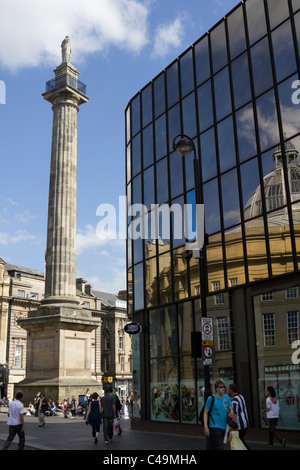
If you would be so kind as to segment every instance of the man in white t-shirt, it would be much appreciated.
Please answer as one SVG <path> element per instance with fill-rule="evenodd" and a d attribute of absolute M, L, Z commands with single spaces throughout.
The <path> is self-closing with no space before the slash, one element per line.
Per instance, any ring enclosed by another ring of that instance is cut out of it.
<path fill-rule="evenodd" d="M 7 423 L 9 426 L 9 435 L 3 447 L 3 450 L 7 450 L 17 433 L 19 438 L 18 450 L 24 450 L 25 441 L 24 422 L 24 407 L 22 402 L 23 394 L 19 391 L 16 396 L 16 399 L 9 404 L 8 415 L 8 419 Z"/>

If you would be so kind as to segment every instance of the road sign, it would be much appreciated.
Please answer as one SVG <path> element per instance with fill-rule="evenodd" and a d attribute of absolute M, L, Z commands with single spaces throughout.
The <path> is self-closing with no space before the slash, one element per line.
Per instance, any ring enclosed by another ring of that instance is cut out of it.
<path fill-rule="evenodd" d="M 201 325 L 202 337 L 202 341 L 213 341 L 213 319 L 211 318 L 210 318 L 205 317 L 201 318 Z"/>
<path fill-rule="evenodd" d="M 214 346 L 212 346 L 202 345 L 202 360 L 203 366 L 209 366 L 214 364 L 215 360 L 215 353 Z"/>
<path fill-rule="evenodd" d="M 214 338 L 213 323 L 213 319 L 209 317 L 202 317 L 201 320 L 202 343 L 202 362 L 204 366 L 213 365 L 215 359 Z"/>

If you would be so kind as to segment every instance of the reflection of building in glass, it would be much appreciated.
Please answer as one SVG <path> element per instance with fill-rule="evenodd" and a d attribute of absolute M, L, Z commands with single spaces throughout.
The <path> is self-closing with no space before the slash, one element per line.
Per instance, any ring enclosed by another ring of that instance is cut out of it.
<path fill-rule="evenodd" d="M 207 306 L 207 315 L 214 319 L 215 362 L 211 369 L 211 384 L 220 377 L 226 383 L 235 382 L 246 398 L 252 425 L 264 425 L 261 419 L 262 393 L 266 385 L 273 385 L 279 394 L 286 429 L 300 429 L 300 366 L 292 362 L 293 342 L 299 340 L 299 289 L 300 181 L 300 113 L 291 100 L 293 82 L 299 79 L 300 2 L 248 0 L 239 5 L 133 97 L 126 110 L 127 160 L 127 193 L 130 203 L 143 203 L 149 211 L 142 216 L 145 228 L 151 215 L 152 205 L 195 205 L 195 187 L 192 155 L 182 158 L 172 150 L 172 141 L 177 134 L 184 133 L 193 138 L 200 167 L 200 187 L 205 207 Z M 128 240 L 128 277 L 129 307 L 134 320 L 143 325 L 143 333 L 137 340 L 139 348 L 136 375 L 139 412 L 134 415 L 145 425 L 153 421 L 165 421 L 180 425 L 196 424 L 203 399 L 203 368 L 201 359 L 191 356 L 191 332 L 200 331 L 201 305 L 200 273 L 198 260 L 188 256 L 184 237 L 177 239 L 174 218 L 170 215 L 170 238 L 148 234 L 143 240 Z M 139 420 L 133 420 L 133 425 L 139 427 Z"/>

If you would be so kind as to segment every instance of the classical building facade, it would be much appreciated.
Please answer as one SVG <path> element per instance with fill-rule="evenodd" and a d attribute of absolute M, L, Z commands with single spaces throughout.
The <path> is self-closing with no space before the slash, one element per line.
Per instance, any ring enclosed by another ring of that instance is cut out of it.
<path fill-rule="evenodd" d="M 126 292 L 121 292 L 117 295 L 93 290 L 91 285 L 86 284 L 85 279 L 77 279 L 76 285 L 77 289 L 76 293 L 83 308 L 90 311 L 94 319 L 98 321 L 99 325 L 94 331 L 91 344 L 92 350 L 91 376 L 99 383 L 98 393 L 108 384 L 117 390 L 121 396 L 128 396 L 132 390 L 132 354 L 131 337 L 124 332 L 124 327 L 128 320 L 127 311 Z M 29 311 L 37 309 L 44 297 L 45 283 L 44 272 L 18 266 L 7 264 L 0 258 L 0 336 L 1 340 L 0 371 L 1 397 L 5 396 L 14 397 L 14 387 L 26 377 L 27 332 L 19 326 L 18 319 L 27 317 Z"/>
<path fill-rule="evenodd" d="M 280 400 L 282 418 L 280 427 L 300 431 L 300 332 L 299 328 L 300 170 L 300 106 L 299 102 L 300 54 L 300 0 L 246 0 L 237 6 L 133 97 L 126 108 L 126 126 L 127 196 L 130 205 L 143 205 L 129 220 L 127 249 L 128 305 L 134 321 L 142 326 L 142 333 L 133 339 L 133 370 L 135 397 L 133 426 L 152 429 L 197 432 L 198 417 L 203 403 L 208 379 L 210 390 L 219 377 L 227 384 L 234 382 L 246 399 L 251 426 L 266 426 L 261 412 L 264 407 L 266 385 L 273 385 Z M 204 204 L 204 247 L 199 255 L 188 248 L 195 239 L 195 212 L 198 203 Z M 208 317 L 213 323 L 213 340 L 205 345 L 201 339 L 197 354 L 192 350 L 194 333 L 204 333 L 201 320 Z M 178 137 L 191 145 L 189 152 L 178 151 Z M 164 231 L 167 213 L 169 232 Z"/>

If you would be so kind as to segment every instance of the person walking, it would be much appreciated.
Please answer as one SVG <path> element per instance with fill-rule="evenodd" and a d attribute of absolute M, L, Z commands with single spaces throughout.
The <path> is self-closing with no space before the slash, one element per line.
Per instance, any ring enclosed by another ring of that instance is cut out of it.
<path fill-rule="evenodd" d="M 71 401 L 71 419 L 75 418 L 76 417 L 77 403 L 74 395 L 73 394 Z"/>
<path fill-rule="evenodd" d="M 116 415 L 118 420 L 120 420 L 120 415 L 120 411 L 122 408 L 122 406 L 120 402 L 119 398 L 116 393 L 114 393 L 112 388 L 110 386 L 109 391 L 110 389 L 110 395 L 113 399 L 115 404 L 116 410 Z M 120 423 L 120 421 L 119 422 L 119 430 L 118 435 L 121 435 L 122 431 Z"/>
<path fill-rule="evenodd" d="M 110 390 L 107 386 L 104 396 L 101 398 L 100 405 L 101 413 L 103 421 L 103 425 L 104 441 L 107 445 L 110 439 L 111 440 L 113 436 L 113 419 L 116 418 L 116 407 L 113 399 L 110 395 Z"/>
<path fill-rule="evenodd" d="M 36 404 L 36 409 L 38 414 L 39 426 L 40 427 L 46 426 L 45 425 L 45 414 L 48 409 L 48 404 L 46 399 L 43 393 L 40 393 L 39 397 Z"/>
<path fill-rule="evenodd" d="M 228 424 L 229 432 L 228 437 L 226 443 L 230 443 L 230 450 L 248 450 L 239 437 L 238 426 L 237 422 L 233 420 L 231 420 Z"/>
<path fill-rule="evenodd" d="M 101 416 L 101 407 L 99 399 L 99 396 L 97 392 L 94 392 L 91 396 L 91 400 L 89 404 L 86 416 L 86 424 L 88 424 L 92 426 L 92 435 L 94 438 L 94 443 L 98 443 L 98 437 L 100 430 L 100 426 L 102 421 Z"/>
<path fill-rule="evenodd" d="M 5 443 L 2 449 L 7 451 L 16 434 L 18 434 L 19 440 L 18 446 L 18 450 L 24 450 L 25 442 L 24 419 L 24 407 L 22 401 L 23 395 L 20 391 L 16 395 L 16 399 L 9 404 L 8 415 L 8 419 L 7 423 L 9 427 L 9 434 Z"/>
<path fill-rule="evenodd" d="M 249 421 L 246 404 L 244 397 L 238 393 L 236 384 L 230 384 L 228 387 L 228 394 L 231 400 L 233 408 L 233 420 L 237 422 L 239 436 L 241 440 L 247 449 L 250 450 L 244 439 L 248 430 L 249 426 Z"/>
<path fill-rule="evenodd" d="M 225 394 L 225 385 L 221 380 L 216 381 L 214 386 L 215 390 L 215 394 L 207 398 L 205 405 L 203 421 L 204 421 L 204 430 L 207 441 L 207 450 L 224 450 L 224 440 L 228 417 L 232 418 L 233 414 L 233 410 L 231 401 L 229 395 Z"/>
<path fill-rule="evenodd" d="M 284 448 L 285 446 L 285 438 L 281 438 L 276 431 L 276 426 L 279 420 L 280 412 L 279 400 L 277 399 L 275 390 L 272 386 L 268 386 L 266 391 L 267 395 L 266 404 L 266 408 L 262 411 L 267 413 L 267 417 L 269 426 L 269 442 L 265 445 L 272 447 L 274 443 L 274 438 L 275 436 Z"/>

